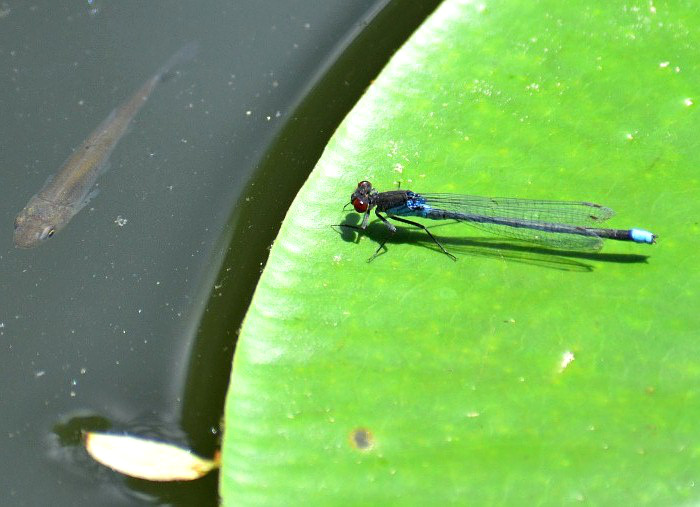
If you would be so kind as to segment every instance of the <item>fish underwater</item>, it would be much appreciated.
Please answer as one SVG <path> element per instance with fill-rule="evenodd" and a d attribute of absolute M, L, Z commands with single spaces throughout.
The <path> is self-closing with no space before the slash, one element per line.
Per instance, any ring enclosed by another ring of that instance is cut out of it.
<path fill-rule="evenodd" d="M 14 245 L 20 248 L 32 248 L 52 237 L 69 223 L 72 218 L 96 195 L 95 183 L 99 176 L 107 170 L 109 158 L 116 145 L 125 134 L 134 118 L 158 84 L 168 77 L 173 67 L 194 57 L 197 51 L 197 43 L 189 43 L 176 52 L 141 88 L 119 107 L 112 111 L 109 115 L 73 153 L 58 171 L 48 180 L 40 191 L 30 199 L 28 203 L 17 216 L 14 223 Z"/>

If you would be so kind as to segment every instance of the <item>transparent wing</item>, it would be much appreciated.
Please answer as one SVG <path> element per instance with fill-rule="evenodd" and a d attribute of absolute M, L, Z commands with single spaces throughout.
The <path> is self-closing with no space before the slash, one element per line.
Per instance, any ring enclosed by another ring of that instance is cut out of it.
<path fill-rule="evenodd" d="M 454 194 L 424 193 L 418 194 L 425 199 L 426 204 L 451 211 L 465 213 L 472 213 L 492 217 L 512 218 L 547 223 L 578 225 L 589 227 L 598 225 L 612 217 L 615 213 L 612 209 L 596 204 L 587 202 L 536 200 L 475 196 Z"/>
<path fill-rule="evenodd" d="M 604 241 L 593 232 L 585 228 L 596 227 L 614 215 L 613 210 L 597 204 L 585 202 L 536 200 L 512 198 L 497 198 L 452 194 L 419 194 L 431 208 L 443 209 L 450 212 L 511 220 L 516 224 L 520 221 L 534 226 L 561 225 L 573 226 L 576 230 L 576 234 L 546 231 L 530 227 L 521 227 L 469 220 L 465 222 L 477 228 L 499 236 L 510 237 L 554 248 L 584 250 L 600 250 Z"/>
<path fill-rule="evenodd" d="M 601 249 L 603 245 L 603 239 L 597 236 L 594 232 L 589 231 L 584 231 L 580 234 L 559 233 L 525 228 L 515 228 L 493 223 L 483 223 L 471 221 L 464 221 L 464 223 L 497 236 L 512 238 L 547 247 L 567 250 L 590 251 L 597 251 Z"/>

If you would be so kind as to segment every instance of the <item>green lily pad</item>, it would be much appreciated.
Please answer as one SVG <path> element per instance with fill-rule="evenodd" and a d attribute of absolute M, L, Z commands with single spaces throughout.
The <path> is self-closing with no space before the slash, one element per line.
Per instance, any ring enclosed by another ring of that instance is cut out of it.
<path fill-rule="evenodd" d="M 622 4 L 614 2 L 577 5 L 553 0 L 484 4 L 447 0 L 399 51 L 342 124 L 289 211 L 270 255 L 240 335 L 227 403 L 221 491 L 225 504 L 370 504 L 593 504 L 694 502 L 700 498 L 695 486 L 700 470 L 700 370 L 699 237 L 698 130 L 700 14 L 692 2 Z M 598 202 L 616 209 L 611 228 L 643 227 L 659 235 L 658 245 L 642 245 L 608 241 L 600 253 L 561 252 L 488 236 L 463 224 L 424 221 L 458 261 L 443 255 L 422 230 L 402 226 L 374 261 L 366 262 L 389 231 L 380 223 L 372 223 L 365 234 L 330 227 L 343 222 L 358 224 L 359 216 L 343 209 L 358 181 L 366 179 L 379 189 L 408 188 L 420 192 L 443 192 Z"/>

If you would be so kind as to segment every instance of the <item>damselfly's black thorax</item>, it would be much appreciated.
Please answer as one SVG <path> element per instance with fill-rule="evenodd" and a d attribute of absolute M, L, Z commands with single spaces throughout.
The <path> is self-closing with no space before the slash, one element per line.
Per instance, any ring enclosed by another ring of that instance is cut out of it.
<path fill-rule="evenodd" d="M 377 192 L 368 181 L 361 181 L 358 186 L 351 196 L 350 202 L 358 213 L 365 213 L 374 208 L 380 212 L 386 212 L 393 209 L 405 206 L 408 201 L 414 198 L 416 194 L 409 190 L 398 190 L 382 192 Z"/>
<path fill-rule="evenodd" d="M 371 205 L 376 206 L 377 210 L 381 212 L 386 212 L 392 209 L 404 206 L 414 195 L 412 191 L 399 190 L 394 191 L 390 191 L 378 193 L 373 196 L 370 201 Z"/>

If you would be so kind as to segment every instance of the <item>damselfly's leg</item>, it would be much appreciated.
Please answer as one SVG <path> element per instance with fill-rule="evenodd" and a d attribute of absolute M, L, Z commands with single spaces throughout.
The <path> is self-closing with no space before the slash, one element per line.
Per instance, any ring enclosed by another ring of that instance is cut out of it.
<path fill-rule="evenodd" d="M 392 219 L 397 221 L 415 226 L 420 228 L 426 232 L 433 241 L 441 250 L 444 253 L 453 260 L 456 261 L 456 257 L 447 251 L 443 246 L 432 234 L 425 226 L 419 223 L 408 220 L 403 218 L 388 214 L 388 217 Z M 392 233 L 396 231 L 395 227 L 387 222 L 384 218 L 380 216 L 384 222 L 390 225 L 393 229 Z"/>
<path fill-rule="evenodd" d="M 334 224 L 330 226 L 332 227 L 345 227 L 360 231 L 364 231 L 366 228 L 368 224 L 369 220 L 369 210 L 368 212 L 364 214 L 362 222 L 360 226 L 358 226 L 350 224 Z"/>
<path fill-rule="evenodd" d="M 334 224 L 330 226 L 333 227 L 345 227 L 356 230 L 361 231 L 365 230 L 362 227 L 354 225 L 348 224 Z"/>
<path fill-rule="evenodd" d="M 367 261 L 370 262 L 379 255 L 379 253 L 384 247 L 389 238 L 396 232 L 396 227 L 392 224 L 383 216 L 378 212 L 380 211 L 375 210 L 376 215 L 386 226 L 389 230 L 392 235 L 382 241 L 379 246 L 375 252 Z"/>

